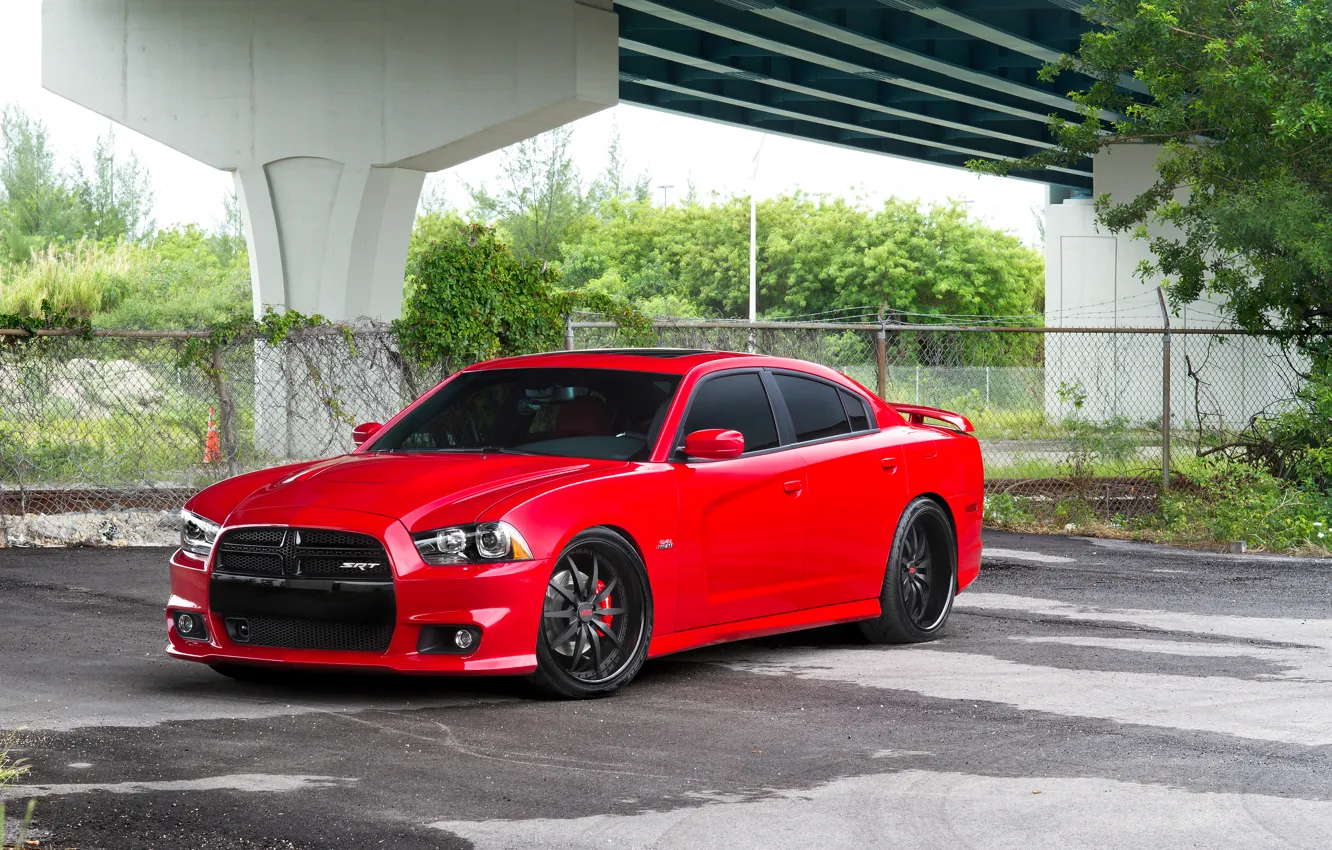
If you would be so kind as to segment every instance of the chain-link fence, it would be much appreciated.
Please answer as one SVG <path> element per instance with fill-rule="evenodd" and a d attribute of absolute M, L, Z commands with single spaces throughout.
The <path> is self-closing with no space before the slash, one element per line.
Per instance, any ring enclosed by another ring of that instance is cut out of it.
<path fill-rule="evenodd" d="M 1300 382 L 1299 367 L 1281 347 L 1266 339 L 1227 330 L 971 327 L 806 323 L 658 322 L 657 343 L 661 346 L 758 352 L 810 360 L 838 369 L 888 400 L 948 409 L 968 416 L 984 451 L 987 491 L 1048 498 L 1079 495 L 1108 516 L 1150 509 L 1164 480 L 1195 467 L 1206 450 L 1227 443 L 1256 416 L 1274 413 L 1291 403 Z M 572 323 L 574 348 L 624 345 L 623 332 L 605 322 Z"/>
<path fill-rule="evenodd" d="M 94 336 L 0 334 L 0 515 L 123 507 L 175 508 L 193 492 L 223 477 L 292 460 L 329 456 L 352 449 L 351 426 L 360 421 L 383 421 L 444 377 L 442 370 L 421 368 L 399 357 L 392 333 L 373 328 L 295 332 L 277 346 L 250 338 L 215 346 L 202 334 L 159 332 L 101 332 Z M 1220 444 L 1254 416 L 1289 403 L 1299 382 L 1297 368 L 1268 340 L 1224 332 L 1176 331 L 1167 340 L 1161 331 L 1143 329 L 1095 330 L 853 325 L 801 323 L 657 322 L 660 346 L 758 352 L 805 359 L 835 367 L 889 400 L 953 409 L 970 417 L 983 447 L 990 491 L 1051 494 L 1074 485 L 1120 507 L 1159 485 L 1167 458 L 1177 472 L 1196 462 L 1199 450 Z M 576 348 L 624 346 L 622 333 L 609 323 L 572 322 L 569 343 Z"/>
<path fill-rule="evenodd" d="M 176 508 L 200 488 L 229 476 L 293 460 L 331 456 L 351 449 L 354 423 L 385 420 L 442 379 L 443 373 L 410 364 L 398 355 L 392 334 L 382 329 L 292 332 L 279 346 L 248 338 L 216 346 L 202 334 L 163 332 L 100 332 L 91 339 L 73 335 L 0 336 L 0 513 L 79 511 L 117 507 Z"/>

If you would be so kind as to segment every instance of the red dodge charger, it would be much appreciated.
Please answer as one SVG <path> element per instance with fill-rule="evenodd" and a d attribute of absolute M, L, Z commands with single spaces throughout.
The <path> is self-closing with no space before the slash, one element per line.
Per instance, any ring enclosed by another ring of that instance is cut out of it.
<path fill-rule="evenodd" d="M 901 643 L 931 640 L 945 627 L 954 597 L 979 574 L 983 488 L 981 452 L 966 418 L 943 410 L 885 403 L 835 370 L 792 359 L 688 350 L 644 349 L 554 353 L 484 362 L 452 376 L 386 423 L 355 428 L 356 449 L 345 456 L 257 471 L 221 482 L 192 497 L 184 510 L 181 546 L 172 558 L 168 653 L 243 679 L 277 667 L 386 669 L 405 673 L 526 675 L 544 690 L 570 698 L 608 694 L 632 680 L 647 658 L 730 640 L 853 621 L 870 641 Z"/>

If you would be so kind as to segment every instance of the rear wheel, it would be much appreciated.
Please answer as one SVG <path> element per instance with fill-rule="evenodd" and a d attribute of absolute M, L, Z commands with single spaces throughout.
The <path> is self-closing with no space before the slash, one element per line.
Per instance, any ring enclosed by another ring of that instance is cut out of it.
<path fill-rule="evenodd" d="M 903 512 L 896 529 L 880 597 L 882 612 L 877 619 L 860 622 L 859 627 L 866 639 L 880 643 L 912 643 L 932 640 L 942 632 L 951 611 L 956 591 L 957 546 L 950 519 L 941 506 L 931 499 L 922 497 L 911 502 Z"/>
<path fill-rule="evenodd" d="M 546 588 L 537 643 L 538 669 L 529 679 L 546 693 L 568 698 L 587 698 L 609 695 L 633 679 L 645 661 L 652 629 L 652 600 L 644 566 L 635 549 L 620 535 L 607 529 L 592 529 L 577 536 L 556 560 Z"/>

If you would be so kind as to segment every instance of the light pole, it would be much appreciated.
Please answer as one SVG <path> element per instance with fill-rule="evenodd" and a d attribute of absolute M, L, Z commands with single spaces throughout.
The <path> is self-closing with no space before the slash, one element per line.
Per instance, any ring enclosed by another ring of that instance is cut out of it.
<path fill-rule="evenodd" d="M 758 172 L 761 154 L 766 137 L 766 133 L 761 136 L 760 142 L 753 158 L 753 166 L 751 171 L 750 186 L 751 212 L 750 221 L 749 287 L 749 319 L 751 323 L 756 321 L 757 305 L 757 257 L 756 248 L 757 218 L 757 205 L 756 200 Z M 751 341 L 753 336 L 751 331 Z"/>
<path fill-rule="evenodd" d="M 757 227 L 757 178 L 761 154 L 766 137 L 766 133 L 762 135 L 754 156 L 750 180 L 750 198 L 751 202 L 750 219 L 749 287 L 749 320 L 751 324 L 757 321 L 757 249 L 756 245 Z M 748 335 L 748 351 L 753 354 L 756 350 L 756 330 L 751 326 Z"/>
<path fill-rule="evenodd" d="M 668 184 L 666 185 L 660 185 L 658 188 L 662 189 L 663 195 L 663 209 L 668 205 L 667 198 L 667 191 L 672 188 L 673 188 L 673 184 Z"/>

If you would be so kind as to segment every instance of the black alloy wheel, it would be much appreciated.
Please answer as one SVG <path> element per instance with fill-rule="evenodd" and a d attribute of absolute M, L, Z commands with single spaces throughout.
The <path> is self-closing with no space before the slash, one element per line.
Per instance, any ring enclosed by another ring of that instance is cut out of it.
<path fill-rule="evenodd" d="M 877 619 L 860 622 L 860 630 L 867 639 L 880 643 L 912 643 L 932 640 L 942 632 L 951 611 L 956 592 L 957 545 L 950 518 L 943 507 L 932 499 L 921 497 L 908 504 L 898 523 L 880 596 L 882 613 Z"/>
<path fill-rule="evenodd" d="M 530 679 L 544 691 L 561 697 L 584 698 L 608 695 L 629 682 L 638 672 L 646 658 L 652 623 L 651 595 L 641 557 L 621 535 L 607 529 L 593 529 L 578 535 L 557 559 L 546 586 L 537 649 L 538 669 Z"/>

